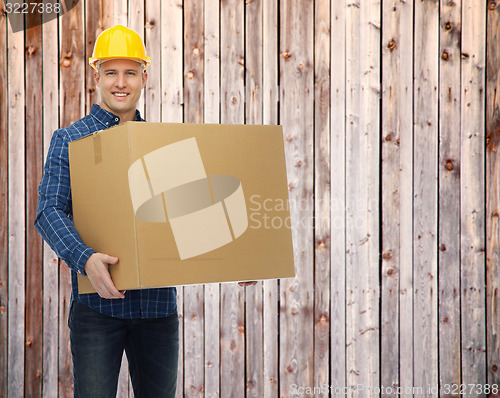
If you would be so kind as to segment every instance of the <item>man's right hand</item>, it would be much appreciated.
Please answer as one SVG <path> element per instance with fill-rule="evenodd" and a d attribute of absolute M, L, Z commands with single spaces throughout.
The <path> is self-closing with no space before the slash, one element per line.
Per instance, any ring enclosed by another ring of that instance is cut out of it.
<path fill-rule="evenodd" d="M 91 283 L 101 298 L 111 299 L 124 298 L 124 292 L 118 291 L 113 282 L 109 273 L 109 264 L 116 264 L 119 259 L 102 253 L 93 253 L 88 259 L 85 265 L 85 271 Z"/>

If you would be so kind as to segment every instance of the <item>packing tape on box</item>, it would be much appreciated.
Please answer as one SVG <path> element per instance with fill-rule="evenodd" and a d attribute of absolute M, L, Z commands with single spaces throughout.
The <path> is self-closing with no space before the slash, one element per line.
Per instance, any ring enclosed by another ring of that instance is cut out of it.
<path fill-rule="evenodd" d="M 207 176 L 195 138 L 190 138 L 157 149 L 136 160 L 130 167 L 128 173 L 129 185 L 134 212 L 139 220 L 147 222 L 170 222 L 180 259 L 190 258 L 216 249 L 229 243 L 243 234 L 248 226 L 248 216 L 241 181 L 236 177 L 229 175 L 213 175 Z"/>

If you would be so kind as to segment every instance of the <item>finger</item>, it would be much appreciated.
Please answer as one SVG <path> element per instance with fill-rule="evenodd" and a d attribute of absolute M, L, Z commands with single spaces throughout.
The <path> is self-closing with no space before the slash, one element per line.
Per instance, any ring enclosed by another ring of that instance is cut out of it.
<path fill-rule="evenodd" d="M 106 287 L 110 295 L 111 296 L 107 298 L 124 298 L 124 294 L 119 291 L 118 290 L 113 283 L 109 277 L 109 281 L 106 281 Z"/>
<path fill-rule="evenodd" d="M 114 257 L 112 256 L 106 255 L 106 258 L 105 256 L 104 261 L 108 264 L 115 264 L 120 260 L 116 257 Z"/>
<path fill-rule="evenodd" d="M 117 290 L 108 273 L 106 272 L 91 280 L 92 283 L 101 297 L 109 299 L 118 298 L 124 298 L 123 294 Z"/>

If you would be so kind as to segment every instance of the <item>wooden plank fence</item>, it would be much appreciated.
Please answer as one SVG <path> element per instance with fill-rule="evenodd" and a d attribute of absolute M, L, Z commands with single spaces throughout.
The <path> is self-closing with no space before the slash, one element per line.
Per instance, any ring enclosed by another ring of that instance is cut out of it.
<path fill-rule="evenodd" d="M 500 396 L 500 3 L 494 0 L 417 1 L 381 0 L 77 0 L 64 2 L 65 14 L 54 20 L 45 14 L 24 15 L 7 14 L 9 1 L 0 4 L 0 397 L 71 397 L 72 373 L 67 322 L 71 278 L 67 268 L 42 241 L 33 226 L 43 162 L 53 131 L 82 117 L 99 98 L 87 61 L 98 33 L 116 23 L 126 24 L 140 33 L 153 60 L 140 109 L 149 121 L 204 123 L 279 124 L 283 125 L 297 278 L 261 282 L 245 289 L 233 284 L 209 284 L 178 288 L 181 343 L 177 397 L 207 397 L 402 396 L 407 397 Z M 133 397 L 125 356 L 119 382 L 118 397 Z M 13 31 L 12 20 L 24 21 L 25 31 Z"/>

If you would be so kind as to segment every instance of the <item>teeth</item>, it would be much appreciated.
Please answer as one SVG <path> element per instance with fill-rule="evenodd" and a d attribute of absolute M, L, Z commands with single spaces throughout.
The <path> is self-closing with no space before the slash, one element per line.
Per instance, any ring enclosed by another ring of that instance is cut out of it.
<path fill-rule="evenodd" d="M 120 97 L 124 97 L 128 94 L 122 93 L 116 93 L 113 95 Z"/>

